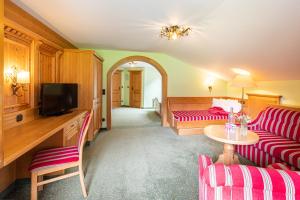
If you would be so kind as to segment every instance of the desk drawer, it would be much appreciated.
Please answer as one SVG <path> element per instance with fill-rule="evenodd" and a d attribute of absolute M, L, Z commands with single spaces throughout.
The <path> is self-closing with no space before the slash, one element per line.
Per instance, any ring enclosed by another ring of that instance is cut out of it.
<path fill-rule="evenodd" d="M 65 129 L 64 130 L 64 134 L 67 141 L 71 139 L 72 137 L 76 137 L 76 139 L 79 132 L 79 125 L 78 120 L 74 120 L 74 121 L 67 125 Z"/>
<path fill-rule="evenodd" d="M 79 125 L 77 120 L 75 120 L 73 121 L 66 126 L 65 128 L 65 132 L 67 132 L 75 128 L 79 129 L 78 128 Z"/>
<path fill-rule="evenodd" d="M 74 128 L 75 129 L 72 129 L 67 132 L 65 132 L 65 136 L 66 140 L 72 139 L 71 138 L 76 136 L 76 139 L 79 132 L 79 130 Z"/>

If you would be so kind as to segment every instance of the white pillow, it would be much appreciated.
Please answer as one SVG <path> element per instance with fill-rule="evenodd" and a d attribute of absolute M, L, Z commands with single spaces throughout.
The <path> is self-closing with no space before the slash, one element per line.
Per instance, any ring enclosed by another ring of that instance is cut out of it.
<path fill-rule="evenodd" d="M 233 108 L 233 112 L 236 113 L 240 112 L 241 108 L 241 104 L 237 101 L 239 100 L 223 99 L 219 99 L 213 98 L 212 105 L 212 107 L 219 107 L 223 108 L 226 112 L 230 112 L 231 110 L 231 108 Z"/>

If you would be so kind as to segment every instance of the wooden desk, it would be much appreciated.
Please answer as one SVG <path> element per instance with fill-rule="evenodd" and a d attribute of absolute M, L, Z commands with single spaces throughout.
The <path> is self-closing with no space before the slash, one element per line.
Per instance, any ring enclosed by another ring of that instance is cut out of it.
<path fill-rule="evenodd" d="M 41 143 L 50 137 L 54 134 L 63 129 L 71 122 L 75 120 L 85 113 L 84 111 L 75 111 L 71 113 L 59 116 L 51 117 L 43 117 L 38 119 L 16 127 L 10 129 L 4 132 L 4 143 L 3 147 L 4 159 L 4 166 L 9 164 L 18 158 L 22 155 Z"/>
<path fill-rule="evenodd" d="M 71 135 L 77 137 L 76 133 L 79 133 L 79 129 L 84 118 L 86 111 L 74 111 L 74 112 L 60 116 L 48 117 L 42 117 L 32 121 L 10 129 L 6 130 L 3 137 L 3 148 L 4 158 L 3 162 L 4 166 L 0 171 L 1 180 L 0 181 L 0 192 L 17 179 L 26 177 L 29 173 L 27 169 L 33 153 L 38 149 L 42 149 L 46 147 L 57 146 L 67 146 L 67 140 Z M 59 138 L 55 136 L 59 134 Z"/>

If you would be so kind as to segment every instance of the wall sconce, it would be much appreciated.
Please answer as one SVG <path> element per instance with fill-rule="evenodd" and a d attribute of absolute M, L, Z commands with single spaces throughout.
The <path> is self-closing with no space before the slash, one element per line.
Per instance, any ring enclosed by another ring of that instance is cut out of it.
<path fill-rule="evenodd" d="M 215 80 L 215 78 L 213 77 L 208 77 L 205 82 L 207 86 L 210 93 L 211 95 L 213 87 Z"/>
<path fill-rule="evenodd" d="M 22 89 L 23 91 L 27 91 L 26 85 L 30 83 L 30 75 L 28 71 L 22 70 L 18 71 L 16 67 L 17 66 L 11 66 L 10 68 L 6 70 L 5 74 L 7 82 L 10 78 L 11 82 L 12 94 L 19 97 L 23 95 L 18 95 L 18 93 L 17 93 L 19 89 Z"/>

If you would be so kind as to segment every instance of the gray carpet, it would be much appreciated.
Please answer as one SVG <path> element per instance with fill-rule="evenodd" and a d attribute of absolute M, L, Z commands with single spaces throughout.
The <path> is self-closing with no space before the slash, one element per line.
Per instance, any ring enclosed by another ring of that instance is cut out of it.
<path fill-rule="evenodd" d="M 189 200 L 198 199 L 198 171 L 197 158 L 199 154 L 206 154 L 212 156 L 215 161 L 222 150 L 222 144 L 213 141 L 203 135 L 191 136 L 177 136 L 171 129 L 160 127 L 157 119 L 152 111 L 144 112 L 144 114 L 139 113 L 139 121 L 143 121 L 142 115 L 147 122 L 141 127 L 134 127 L 126 126 L 126 122 L 118 123 L 113 123 L 114 128 L 110 131 L 101 132 L 93 143 L 89 146 L 85 148 L 84 156 L 85 160 L 84 163 L 87 171 L 85 180 L 89 194 L 88 199 L 107 200 L 155 200 Z M 47 185 L 42 192 L 39 193 L 39 199 L 62 199 L 83 199 L 81 194 L 80 185 L 78 177 L 68 179 Z M 14 190 L 3 199 L 29 199 L 30 184 L 28 180 L 26 181 L 18 181 Z M 127 115 L 123 113 L 127 121 L 134 121 L 131 117 L 134 113 Z M 249 160 L 241 159 L 241 162 L 249 164 Z M 150 120 L 146 117 L 150 115 L 153 120 Z"/>
<path fill-rule="evenodd" d="M 154 111 L 154 109 L 140 109 L 136 108 L 120 107 L 122 108 L 118 108 L 112 109 L 112 127 L 116 128 L 137 127 L 159 126 L 161 123 L 160 119 Z"/>

